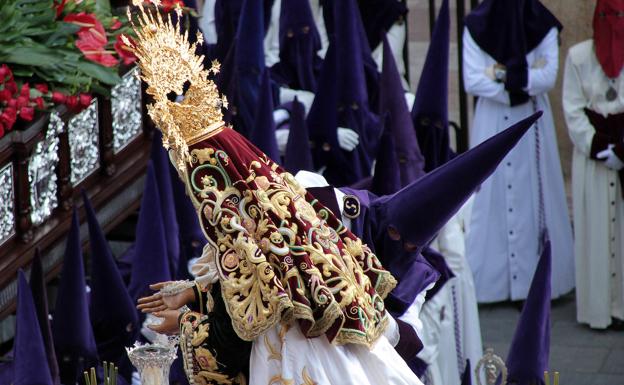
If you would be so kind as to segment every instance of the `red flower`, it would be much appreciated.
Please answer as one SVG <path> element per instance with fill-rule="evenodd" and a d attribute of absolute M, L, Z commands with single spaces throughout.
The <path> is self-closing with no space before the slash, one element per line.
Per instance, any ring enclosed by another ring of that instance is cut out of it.
<path fill-rule="evenodd" d="M 71 110 L 76 110 L 79 104 L 79 101 L 77 96 L 73 95 L 69 96 L 68 96 L 65 103 L 67 107 Z"/>
<path fill-rule="evenodd" d="M 43 110 L 45 108 L 44 101 L 42 97 L 36 97 L 34 100 L 35 104 L 36 102 L 37 107 L 39 110 Z"/>
<path fill-rule="evenodd" d="M 122 24 L 117 18 L 113 18 L 113 23 L 110 27 L 111 30 L 115 30 L 119 29 L 122 25 Z"/>
<path fill-rule="evenodd" d="M 17 101 L 16 99 L 12 99 L 8 101 L 7 106 L 13 108 L 13 109 L 17 109 Z"/>
<path fill-rule="evenodd" d="M 62 93 L 58 91 L 53 91 L 52 94 L 52 102 L 56 104 L 63 104 L 66 102 L 67 96 Z"/>
<path fill-rule="evenodd" d="M 0 90 L 0 102 L 8 102 L 10 99 L 11 101 L 12 96 L 11 92 L 7 89 L 6 88 L 2 90 Z"/>
<path fill-rule="evenodd" d="M 123 42 L 122 37 L 123 33 L 116 36 L 116 42 L 114 48 L 125 65 L 129 65 L 135 62 L 137 58 L 132 51 L 130 47 L 129 47 Z M 133 44 L 135 43 L 130 37 L 126 35 L 126 38 Z"/>
<path fill-rule="evenodd" d="M 17 85 L 13 79 L 8 80 L 4 85 L 5 89 L 9 90 L 10 93 L 11 91 L 11 95 L 13 95 L 17 93 Z"/>
<path fill-rule="evenodd" d="M 34 117 L 34 108 L 32 107 L 24 107 L 20 109 L 20 113 L 19 114 L 20 118 L 26 121 L 31 121 Z"/>
<path fill-rule="evenodd" d="M 0 121 L 0 138 L 4 136 L 5 131 L 4 130 L 4 126 Z"/>
<path fill-rule="evenodd" d="M 81 93 L 79 96 L 79 105 L 81 108 L 85 108 L 89 106 L 90 105 L 93 98 L 91 95 L 85 93 Z"/>
<path fill-rule="evenodd" d="M 47 84 L 36 84 L 35 87 L 40 93 L 44 95 L 48 94 L 49 90 L 49 88 Z"/>
<path fill-rule="evenodd" d="M 6 64 L 2 64 L 0 67 L 0 83 L 2 83 L 7 79 L 8 79 L 12 80 L 13 78 L 12 72 Z"/>
<path fill-rule="evenodd" d="M 15 109 L 11 107 L 8 107 L 4 109 L 0 115 L 0 122 L 4 125 L 6 130 L 10 130 L 14 124 L 16 120 L 17 116 L 17 114 Z"/>
<path fill-rule="evenodd" d="M 105 32 L 99 21 L 97 26 L 91 28 L 79 31 L 78 34 L 79 39 L 75 43 L 87 59 L 99 63 L 104 66 L 111 67 L 118 64 L 117 60 L 110 52 L 105 49 L 106 44 L 108 43 Z"/>
<path fill-rule="evenodd" d="M 54 0 L 53 7 L 55 8 L 56 12 L 56 17 L 58 18 L 62 13 L 67 2 L 67 0 Z"/>
<path fill-rule="evenodd" d="M 21 108 L 27 106 L 28 106 L 30 100 L 29 97 L 25 96 L 19 96 L 17 99 L 17 108 Z"/>
<path fill-rule="evenodd" d="M 96 28 L 99 26 L 103 32 L 104 29 L 99 21 L 94 14 L 90 14 L 82 12 L 75 14 L 70 14 L 64 17 L 63 20 L 64 22 L 71 23 L 75 24 L 81 27 L 79 31 L 80 32 L 87 30 L 91 28 Z"/>
<path fill-rule="evenodd" d="M 29 98 L 30 96 L 30 87 L 28 83 L 24 83 L 21 88 L 20 92 L 20 96 Z"/>
<path fill-rule="evenodd" d="M 164 11 L 168 12 L 175 8 L 178 3 L 180 7 L 185 7 L 184 1 L 182 0 L 161 0 L 161 5 Z"/>

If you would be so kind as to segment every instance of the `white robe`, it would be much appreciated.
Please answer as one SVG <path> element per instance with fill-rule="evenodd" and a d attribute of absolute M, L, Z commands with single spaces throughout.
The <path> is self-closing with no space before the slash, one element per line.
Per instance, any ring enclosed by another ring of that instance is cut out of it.
<path fill-rule="evenodd" d="M 539 258 L 539 218 L 538 178 L 536 156 L 535 129 L 531 128 L 508 155 L 490 178 L 484 182 L 475 196 L 470 225 L 471 229 L 466 244 L 466 256 L 473 272 L 478 301 L 485 302 L 525 299 Z M 536 48 L 527 55 L 529 70 L 527 92 L 537 103 L 535 110 L 532 101 L 511 108 L 508 95 L 502 83 L 497 83 L 486 75 L 486 69 L 494 64 L 494 60 L 478 46 L 466 28 L 463 36 L 464 48 L 463 52 L 464 84 L 468 93 L 479 96 L 471 132 L 471 145 L 475 146 L 538 110 L 542 110 L 544 114 L 538 122 L 541 146 L 540 153 L 546 224 L 551 239 L 553 264 L 552 279 L 552 298 L 556 298 L 570 291 L 574 286 L 574 264 L 572 230 L 568 213 L 553 120 L 547 93 L 555 84 L 558 67 L 558 50 L 557 31 L 554 27 Z"/>
<path fill-rule="evenodd" d="M 611 102 L 607 101 L 605 93 L 609 86 L 609 81 L 599 64 L 594 52 L 593 40 L 588 40 L 570 48 L 565 68 L 563 95 L 563 107 L 570 136 L 574 146 L 572 169 L 573 205 L 575 232 L 577 320 L 594 328 L 605 328 L 611 324 L 611 316 L 624 319 L 624 300 L 623 275 L 624 251 L 623 247 L 624 233 L 624 204 L 617 172 L 610 170 L 600 162 L 593 160 L 589 157 L 592 140 L 595 130 L 584 113 L 584 108 L 588 108 L 604 116 L 624 112 L 624 76 L 620 75 L 615 82 L 614 87 L 618 92 L 619 97 Z"/>
<path fill-rule="evenodd" d="M 466 359 L 475 365 L 482 357 L 483 351 L 477 302 L 475 289 L 471 270 L 465 257 L 465 242 L 464 209 L 452 217 L 450 221 L 445 225 L 431 245 L 443 255 L 447 264 L 456 277 L 448 282 L 451 297 L 446 297 L 451 301 L 446 306 L 452 310 L 450 315 L 454 318 L 454 338 L 452 347 L 458 349 L 451 352 L 455 355 L 444 358 L 451 360 L 455 358 L 460 372 L 464 370 Z M 472 382 L 476 384 L 476 378 L 472 372 Z"/>

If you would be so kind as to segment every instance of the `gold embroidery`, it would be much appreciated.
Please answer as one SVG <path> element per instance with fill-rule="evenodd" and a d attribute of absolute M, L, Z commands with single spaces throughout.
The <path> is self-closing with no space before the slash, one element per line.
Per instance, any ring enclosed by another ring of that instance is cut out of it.
<path fill-rule="evenodd" d="M 269 352 L 269 360 L 274 360 L 281 361 L 282 357 L 281 352 L 281 346 L 278 350 L 273 344 L 272 345 L 269 339 L 269 333 L 265 333 L 264 336 L 264 342 Z"/>
<path fill-rule="evenodd" d="M 309 375 L 305 366 L 302 371 L 302 377 L 304 381 L 302 385 L 317 385 L 317 383 L 313 381 L 311 377 Z"/>
<path fill-rule="evenodd" d="M 267 385 L 294 385 L 294 381 L 290 379 L 285 379 L 280 376 L 282 375 L 275 375 L 269 380 L 269 384 Z"/>

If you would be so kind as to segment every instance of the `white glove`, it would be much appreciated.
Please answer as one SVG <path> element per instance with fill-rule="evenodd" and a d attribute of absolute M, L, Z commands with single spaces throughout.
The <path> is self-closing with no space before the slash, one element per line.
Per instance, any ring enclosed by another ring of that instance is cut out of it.
<path fill-rule="evenodd" d="M 410 92 L 405 92 L 404 97 L 405 95 L 405 100 L 409 111 L 411 111 L 414 104 L 415 98 L 415 94 L 414 94 Z"/>
<path fill-rule="evenodd" d="M 600 152 L 596 155 L 597 159 L 605 160 L 605 166 L 615 171 L 618 171 L 624 168 L 624 163 L 613 151 L 614 145 L 609 145 L 608 148 Z"/>
<path fill-rule="evenodd" d="M 354 150 L 358 146 L 359 142 L 359 135 L 354 131 L 348 128 L 338 127 L 337 131 L 337 135 L 339 146 L 343 149 L 350 152 Z"/>
<path fill-rule="evenodd" d="M 311 107 L 315 97 L 314 93 L 308 91 L 302 90 L 295 90 L 283 87 L 280 86 L 279 93 L 280 104 L 284 104 L 293 101 L 297 97 L 298 101 L 304 105 L 306 115 L 307 115 Z"/>
<path fill-rule="evenodd" d="M 278 147 L 278 149 L 281 155 L 284 155 L 287 145 L 289 134 L 289 129 L 278 129 L 275 134 Z"/>
<path fill-rule="evenodd" d="M 290 118 L 290 115 L 288 111 L 282 108 L 273 111 L 273 118 L 275 123 L 275 127 L 279 127 L 279 126 Z"/>

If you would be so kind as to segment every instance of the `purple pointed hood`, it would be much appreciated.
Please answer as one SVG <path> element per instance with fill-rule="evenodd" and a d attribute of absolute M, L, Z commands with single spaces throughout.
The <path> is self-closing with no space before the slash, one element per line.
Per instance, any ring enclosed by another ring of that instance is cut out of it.
<path fill-rule="evenodd" d="M 358 0 L 359 8 L 367 38 L 370 47 L 374 49 L 381 43 L 380 37 L 392 27 L 396 22 L 405 21 L 407 15 L 408 9 L 405 3 L 401 1 L 373 0 Z"/>
<path fill-rule="evenodd" d="M 259 98 L 255 114 L 255 122 L 250 141 L 271 159 L 278 163 L 281 163 L 278 147 L 275 134 L 275 124 L 273 116 L 274 105 L 272 88 L 268 70 L 264 70 L 262 76 Z"/>
<path fill-rule="evenodd" d="M 411 112 L 420 148 L 425 160 L 424 169 L 427 173 L 452 159 L 449 141 L 448 106 L 448 83 L 449 61 L 450 25 L 449 5 L 448 0 L 443 0 L 433 31 L 425 62 L 418 85 L 415 101 Z"/>
<path fill-rule="evenodd" d="M 544 371 L 548 370 L 550 343 L 550 311 L 551 289 L 551 248 L 550 241 L 546 240 L 537 266 L 531 284 L 511 345 L 506 362 L 508 370 L 508 382 L 520 385 L 544 384 Z"/>
<path fill-rule="evenodd" d="M 380 216 L 382 228 L 389 228 L 394 229 L 402 241 L 422 249 L 457 211 L 480 184 L 492 174 L 498 165 L 526 132 L 543 113 L 539 112 L 514 125 L 467 152 L 457 157 L 391 196 L 380 200 L 379 204 L 383 205 Z"/>
<path fill-rule="evenodd" d="M 231 99 L 233 119 L 235 123 L 234 128 L 245 136 L 249 138 L 254 128 L 254 117 L 259 101 L 262 74 L 265 70 L 264 43 L 264 32 L 263 5 L 261 1 L 255 0 L 244 0 L 241 11 L 240 19 L 237 30 L 234 57 L 234 66 L 235 98 Z"/>
<path fill-rule="evenodd" d="M 72 384 L 81 378 L 84 370 L 97 365 L 98 361 L 97 349 L 89 314 L 80 235 L 80 226 L 77 212 L 74 208 L 70 230 L 68 235 L 65 253 L 52 326 L 55 346 L 61 375 L 61 384 Z"/>
<path fill-rule="evenodd" d="M 378 196 L 394 194 L 402 187 L 399 168 L 399 162 L 395 151 L 396 145 L 391 128 L 389 124 L 390 116 L 386 114 L 386 127 L 380 141 L 376 159 L 375 168 L 372 180 L 371 188 L 371 192 Z"/>
<path fill-rule="evenodd" d="M 91 263 L 91 279 L 90 316 L 98 348 L 99 357 L 104 361 L 113 362 L 119 365 L 120 360 L 126 356 L 125 347 L 134 344 L 139 325 L 138 315 L 133 301 L 130 296 L 116 264 L 107 241 L 98 221 L 96 214 L 86 193 L 83 188 L 82 193 L 89 231 L 89 239 Z"/>
<path fill-rule="evenodd" d="M 321 48 L 321 40 L 310 5 L 309 0 L 288 0 L 281 3 L 279 26 L 280 61 L 272 70 L 289 88 L 302 90 L 315 91 L 322 64 L 322 60 L 317 53 Z"/>
<path fill-rule="evenodd" d="M 169 262 L 166 252 L 166 244 L 160 204 L 160 200 L 154 166 L 150 160 L 148 164 L 144 190 L 140 208 L 136 231 L 136 237 L 129 290 L 131 298 L 135 301 L 140 297 L 150 293 L 149 285 L 157 282 L 168 281 L 172 279 Z"/>
<path fill-rule="evenodd" d="M 30 286 L 40 328 L 47 356 L 48 365 L 53 384 L 60 385 L 59 369 L 52 336 L 52 331 L 49 318 L 48 300 L 47 296 L 45 276 L 41 262 L 40 251 L 36 248 L 31 267 Z"/>
<path fill-rule="evenodd" d="M 383 42 L 383 68 L 381 76 L 380 99 L 380 112 L 388 114 L 386 121 L 386 129 L 391 131 L 393 137 L 395 154 L 402 187 L 418 179 L 424 175 L 424 158 L 420 149 L 408 107 L 405 101 L 405 93 L 397 67 L 388 42 L 384 35 Z"/>
<path fill-rule="evenodd" d="M 472 385 L 471 365 L 470 361 L 471 360 L 467 359 L 465 369 L 462 376 L 461 385 Z"/>
<path fill-rule="evenodd" d="M 44 341 L 42 336 L 37 314 L 30 288 L 27 282 L 23 270 L 18 270 L 18 291 L 16 321 L 16 327 L 14 343 L 13 382 L 10 382 L 14 385 L 53 385 L 51 374 L 47 364 L 47 356 Z"/>
<path fill-rule="evenodd" d="M 162 144 L 162 135 L 159 130 L 155 130 L 151 150 L 151 160 L 154 168 L 160 202 L 161 212 L 165 233 L 166 249 L 169 260 L 171 271 L 175 274 L 179 261 L 180 246 L 179 241 L 179 229 L 175 211 L 175 207 L 169 171 L 170 165 L 169 155 Z"/>
<path fill-rule="evenodd" d="M 290 116 L 289 136 L 284 157 L 284 168 L 294 175 L 301 170 L 314 171 L 314 167 L 310 145 L 310 139 L 305 118 L 305 108 L 296 98 L 292 105 Z"/>

